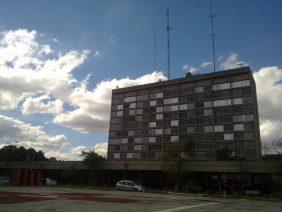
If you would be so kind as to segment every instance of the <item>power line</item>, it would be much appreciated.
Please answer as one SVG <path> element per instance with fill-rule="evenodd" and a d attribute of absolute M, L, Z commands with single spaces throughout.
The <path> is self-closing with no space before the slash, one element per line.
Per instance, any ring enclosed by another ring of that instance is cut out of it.
<path fill-rule="evenodd" d="M 212 46 L 213 62 L 213 68 L 214 72 L 216 71 L 215 56 L 215 36 L 218 34 L 214 33 L 214 18 L 216 15 L 217 14 L 213 13 L 212 2 L 212 0 L 210 0 L 209 4 L 210 8 L 210 14 L 209 16 L 211 20 L 211 34 L 210 34 L 212 42 Z"/>

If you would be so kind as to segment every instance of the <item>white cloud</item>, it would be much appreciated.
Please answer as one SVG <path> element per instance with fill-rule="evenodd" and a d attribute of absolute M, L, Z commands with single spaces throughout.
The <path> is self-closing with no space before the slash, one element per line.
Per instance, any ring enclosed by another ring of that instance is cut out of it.
<path fill-rule="evenodd" d="M 138 85 L 151 83 L 155 82 L 159 80 L 166 80 L 165 76 L 160 72 L 153 72 L 153 73 L 145 75 L 136 79 L 122 78 L 124 79 L 114 79 L 100 82 L 92 91 L 87 90 L 87 80 L 81 83 L 70 95 L 68 100 L 69 104 L 77 106 L 79 108 L 72 111 L 68 111 L 57 115 L 54 119 L 54 123 L 59 124 L 66 126 L 83 133 L 93 132 L 104 133 L 108 133 L 108 128 L 110 112 L 111 96 L 112 90 L 118 87 L 120 88 Z"/>
<path fill-rule="evenodd" d="M 0 116 L 0 137 L 2 144 L 16 144 L 19 146 L 23 146 L 28 148 L 31 147 L 37 150 L 42 150 L 42 149 L 46 150 L 59 149 L 63 147 L 63 146 L 67 144 L 66 135 L 50 135 L 43 131 L 42 126 L 33 126 L 29 124 L 23 122 L 17 119 L 1 115 Z"/>
<path fill-rule="evenodd" d="M 197 68 L 190 66 L 186 64 L 184 65 L 183 65 L 182 69 L 188 72 L 193 73 L 197 72 L 199 70 Z"/>
<path fill-rule="evenodd" d="M 267 68 L 262 68 L 253 74 L 256 82 L 256 87 L 258 99 L 258 103 L 260 119 L 261 138 L 263 142 L 267 143 L 271 143 L 272 141 L 277 139 L 282 138 L 282 109 L 281 105 L 282 93 L 282 83 L 276 83 L 282 79 L 282 69 L 275 67 L 265 67 Z"/>
<path fill-rule="evenodd" d="M 96 51 L 94 55 L 95 58 L 100 58 L 102 55 L 100 51 Z"/>
<path fill-rule="evenodd" d="M 239 60 L 239 55 L 236 53 L 231 52 L 229 56 L 224 60 L 224 58 L 225 57 L 221 56 L 217 59 L 220 61 L 220 68 L 223 70 L 231 69 L 245 66 L 248 66 L 248 63 L 244 62 L 246 61 Z"/>
<path fill-rule="evenodd" d="M 58 99 L 54 100 L 51 100 L 51 97 L 48 95 L 43 95 L 35 98 L 31 97 L 26 98 L 23 104 L 22 105 L 22 113 L 25 115 L 29 115 L 39 113 L 44 113 L 57 114 L 62 112 L 63 110 L 63 103 L 62 101 Z"/>
<path fill-rule="evenodd" d="M 0 41 L 0 110 L 9 110 L 17 108 L 18 104 L 26 98 L 33 95 L 38 92 L 51 93 L 54 97 L 59 98 L 63 101 L 71 91 L 73 85 L 77 82 L 73 77 L 71 72 L 86 59 L 89 52 L 87 49 L 80 52 L 76 51 L 70 51 L 66 53 L 59 53 L 56 55 L 49 53 L 53 52 L 50 46 L 45 44 L 40 44 L 38 41 L 38 33 L 35 31 L 28 31 L 24 29 L 19 30 L 3 32 Z"/>
<path fill-rule="evenodd" d="M 96 153 L 104 157 L 107 157 L 107 153 L 108 143 L 106 142 L 104 143 L 100 143 L 95 145 L 94 150 Z"/>
<path fill-rule="evenodd" d="M 49 151 L 45 153 L 45 155 L 47 158 L 54 157 L 58 160 L 63 160 L 72 161 L 81 160 L 80 155 L 82 151 L 88 151 L 87 147 L 85 146 L 76 146 L 78 147 L 74 147 L 67 152 L 59 151 Z"/>
<path fill-rule="evenodd" d="M 206 62 L 202 62 L 200 66 L 204 68 L 205 68 L 213 64 L 213 63 L 208 61 Z"/>

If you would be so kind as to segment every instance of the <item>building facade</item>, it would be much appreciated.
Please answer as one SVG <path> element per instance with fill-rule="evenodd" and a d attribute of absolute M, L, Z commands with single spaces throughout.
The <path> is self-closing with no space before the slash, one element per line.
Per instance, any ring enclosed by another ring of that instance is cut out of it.
<path fill-rule="evenodd" d="M 175 160 L 180 158 L 184 160 L 217 160 L 220 150 L 228 148 L 232 155 L 249 160 L 258 160 L 261 156 L 261 147 L 257 101 L 255 83 L 250 67 L 240 68 L 192 76 L 188 75 L 183 78 L 137 86 L 112 90 L 112 100 L 108 147 L 108 160 Z"/>

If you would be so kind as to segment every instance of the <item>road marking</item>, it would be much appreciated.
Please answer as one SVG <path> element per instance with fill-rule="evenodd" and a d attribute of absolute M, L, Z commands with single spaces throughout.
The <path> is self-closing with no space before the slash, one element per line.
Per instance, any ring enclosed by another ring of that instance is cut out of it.
<path fill-rule="evenodd" d="M 184 206 L 175 208 L 167 209 L 156 211 L 157 212 L 171 212 L 178 211 L 186 209 L 194 208 L 199 207 L 210 205 L 220 204 L 218 203 L 220 202 L 213 202 L 211 203 L 206 203 L 195 205 Z"/>

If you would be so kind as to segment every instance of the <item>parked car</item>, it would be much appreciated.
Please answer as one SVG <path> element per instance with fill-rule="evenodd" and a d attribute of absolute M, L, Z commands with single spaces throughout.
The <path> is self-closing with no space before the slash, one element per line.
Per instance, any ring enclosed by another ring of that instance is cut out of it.
<path fill-rule="evenodd" d="M 140 184 L 136 182 L 127 180 L 121 180 L 123 181 L 119 181 L 116 185 L 116 188 L 120 190 L 135 191 L 145 191 L 145 188 Z"/>
<path fill-rule="evenodd" d="M 0 177 L 0 186 L 3 185 L 9 185 L 10 183 L 10 181 L 8 177 Z"/>
<path fill-rule="evenodd" d="M 57 182 L 54 180 L 50 178 L 45 178 L 45 180 L 44 184 L 47 186 L 52 186 L 57 185 Z"/>

